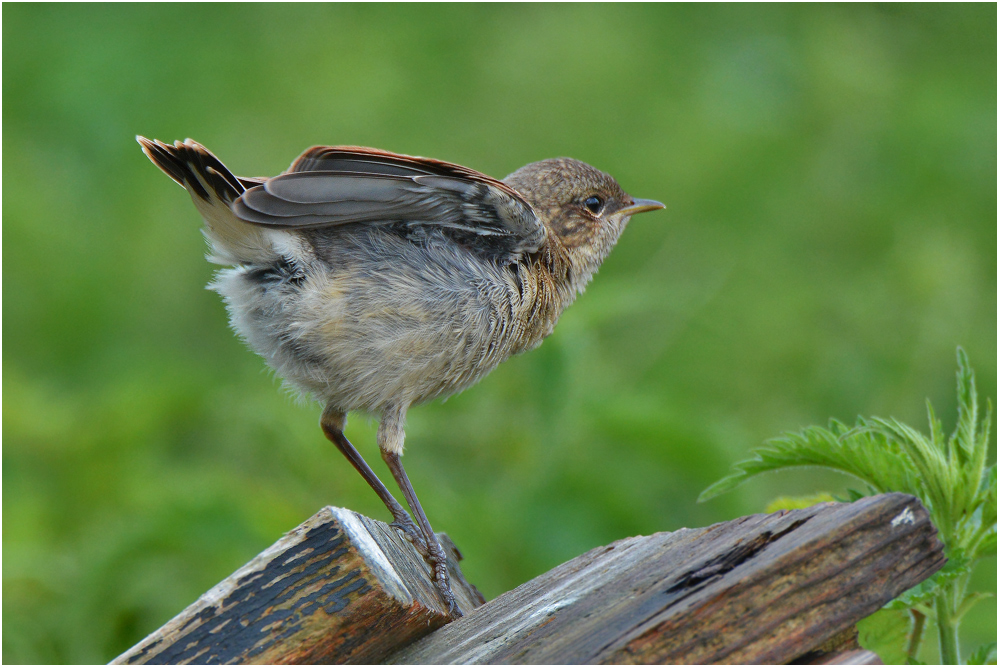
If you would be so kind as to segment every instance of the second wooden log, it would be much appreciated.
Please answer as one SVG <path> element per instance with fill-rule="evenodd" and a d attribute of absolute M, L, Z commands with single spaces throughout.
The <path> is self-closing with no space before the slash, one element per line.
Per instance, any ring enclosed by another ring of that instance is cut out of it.
<path fill-rule="evenodd" d="M 586 553 L 501 596 L 467 616 L 400 650 L 389 659 L 392 663 L 535 664 L 574 663 L 785 663 L 805 655 L 939 569 L 945 562 L 942 546 L 924 508 L 914 496 L 888 493 L 849 504 L 823 504 L 807 509 L 741 518 L 702 529 L 687 529 L 622 540 Z"/>

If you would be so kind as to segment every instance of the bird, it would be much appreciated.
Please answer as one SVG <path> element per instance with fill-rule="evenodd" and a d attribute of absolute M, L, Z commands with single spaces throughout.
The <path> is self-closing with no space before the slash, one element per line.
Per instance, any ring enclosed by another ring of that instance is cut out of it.
<path fill-rule="evenodd" d="M 575 158 L 554 158 L 531 163 L 499 180 L 459 164 L 358 146 L 315 146 L 302 153 L 283 174 L 268 178 L 235 176 L 214 154 L 191 138 L 171 144 L 136 136 L 147 158 L 189 193 L 204 221 L 209 261 L 224 266 L 209 285 L 225 302 L 231 327 L 293 390 L 322 404 L 321 429 L 374 490 L 393 516 L 392 526 L 402 531 L 430 566 L 432 580 L 451 619 L 462 615 L 451 588 L 445 555 L 402 465 L 405 417 L 411 407 L 468 389 L 509 357 L 536 348 L 552 332 L 562 312 L 576 300 L 610 252 L 633 214 L 665 208 L 661 202 L 630 197 L 611 176 Z M 378 416 L 377 445 L 413 516 L 400 504 L 344 434 L 349 412 Z"/>

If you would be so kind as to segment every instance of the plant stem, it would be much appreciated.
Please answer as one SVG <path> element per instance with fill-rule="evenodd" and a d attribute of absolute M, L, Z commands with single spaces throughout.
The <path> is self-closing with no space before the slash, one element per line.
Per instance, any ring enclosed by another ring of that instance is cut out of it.
<path fill-rule="evenodd" d="M 940 657 L 942 664 L 951 665 L 959 665 L 960 661 L 957 619 L 954 619 L 954 607 L 952 599 L 954 591 L 952 586 L 948 586 L 936 596 L 936 613 L 939 636 Z"/>
<path fill-rule="evenodd" d="M 908 659 L 913 663 L 917 658 L 917 654 L 921 645 L 926 621 L 926 615 L 915 609 L 910 610 L 913 621 L 913 625 L 908 645 L 906 651 Z"/>

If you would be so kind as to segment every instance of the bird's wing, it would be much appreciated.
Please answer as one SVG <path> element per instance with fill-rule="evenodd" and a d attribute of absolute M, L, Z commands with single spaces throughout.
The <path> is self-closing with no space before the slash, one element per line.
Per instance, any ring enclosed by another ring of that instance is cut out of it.
<path fill-rule="evenodd" d="M 545 227 L 525 199 L 503 182 L 462 166 L 435 160 L 406 156 L 363 147 L 313 147 L 301 155 L 284 174 L 268 179 L 256 187 L 244 181 L 248 188 L 232 205 L 233 212 L 244 221 L 274 228 L 322 228 L 352 223 L 379 224 L 403 223 L 413 226 L 438 227 L 480 239 L 494 248 L 516 253 L 537 251 L 545 240 Z"/>

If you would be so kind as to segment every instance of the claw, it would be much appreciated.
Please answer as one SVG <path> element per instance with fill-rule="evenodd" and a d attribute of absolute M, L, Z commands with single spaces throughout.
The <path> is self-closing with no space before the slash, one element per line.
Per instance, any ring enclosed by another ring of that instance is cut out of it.
<path fill-rule="evenodd" d="M 408 515 L 397 519 L 388 526 L 401 530 L 406 539 L 411 542 L 427 563 L 431 566 L 434 584 L 440 595 L 450 617 L 455 619 L 464 615 L 456 604 L 454 594 L 451 588 L 447 564 L 447 557 L 439 542 L 435 538 L 429 546 L 425 538 L 419 531 Z"/>
<path fill-rule="evenodd" d="M 429 558 L 429 553 L 425 539 L 410 518 L 408 516 L 397 519 L 388 526 L 399 529 L 408 541 L 412 543 L 417 551 L 425 559 Z"/>
<path fill-rule="evenodd" d="M 434 574 L 433 578 L 435 586 L 438 590 L 449 616 L 454 620 L 464 615 L 456 604 L 455 597 L 450 585 L 446 554 L 435 536 L 429 548 L 429 555 L 425 558 L 431 566 Z"/>
<path fill-rule="evenodd" d="M 450 618 L 455 619 L 460 618 L 464 616 L 460 609 L 458 607 L 455 601 L 453 596 L 449 599 L 446 598 L 447 611 Z"/>

